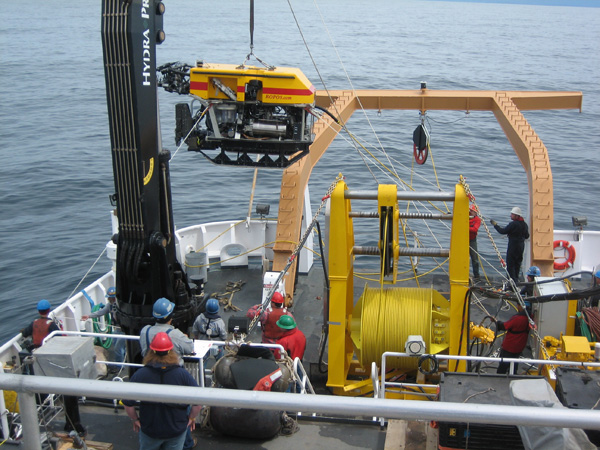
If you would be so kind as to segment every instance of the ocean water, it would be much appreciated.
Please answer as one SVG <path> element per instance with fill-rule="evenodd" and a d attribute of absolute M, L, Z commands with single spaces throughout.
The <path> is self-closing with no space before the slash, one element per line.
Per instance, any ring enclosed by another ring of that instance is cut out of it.
<path fill-rule="evenodd" d="M 264 0 L 255 3 L 254 55 L 273 65 L 300 67 L 318 89 L 418 89 L 422 80 L 432 89 L 537 90 L 583 91 L 583 111 L 528 111 L 524 115 L 547 146 L 553 171 L 555 228 L 571 229 L 571 215 L 587 215 L 590 229 L 600 230 L 599 174 L 600 120 L 600 8 L 399 0 L 352 0 L 286 1 Z M 36 316 L 35 304 L 43 297 L 57 305 L 110 268 L 105 255 L 94 265 L 110 236 L 109 197 L 114 191 L 105 99 L 100 31 L 100 2 L 71 2 L 23 0 L 3 3 L 3 19 L 0 24 L 0 206 L 0 306 L 2 313 L 1 341 L 5 341 Z M 451 190 L 461 174 L 466 177 L 484 214 L 504 224 L 513 205 L 528 210 L 527 178 L 515 154 L 491 112 L 429 112 L 426 123 L 431 133 L 432 156 L 425 166 L 412 168 L 412 132 L 420 122 L 418 112 L 356 112 L 347 127 L 370 149 L 383 148 L 404 180 L 414 179 L 419 189 L 434 189 L 436 174 L 443 190 Z M 175 155 L 171 164 L 175 221 L 180 228 L 194 223 L 247 216 L 253 169 L 215 167 L 198 154 L 176 149 L 173 136 L 175 103 L 184 99 L 176 95 L 160 92 L 163 145 Z M 158 49 L 158 64 L 170 61 L 241 63 L 249 52 L 248 2 L 232 1 L 166 0 L 165 29 L 168 38 Z M 372 168 L 375 178 L 351 142 L 340 135 L 317 166 L 311 180 L 311 204 L 316 208 L 330 183 L 342 171 L 351 189 L 374 189 L 377 182 L 388 182 L 385 174 Z M 275 212 L 281 173 L 276 170 L 260 170 L 255 202 L 268 203 Z M 376 236 L 367 237 L 357 243 L 369 244 Z M 492 254 L 490 248 L 480 243 L 483 252 Z"/>

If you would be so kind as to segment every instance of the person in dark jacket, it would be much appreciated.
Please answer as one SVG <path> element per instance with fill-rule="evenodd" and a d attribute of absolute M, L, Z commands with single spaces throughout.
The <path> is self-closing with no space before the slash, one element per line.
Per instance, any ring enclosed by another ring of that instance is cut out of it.
<path fill-rule="evenodd" d="M 43 341 L 51 332 L 60 330 L 59 326 L 50 318 L 48 316 L 50 312 L 51 306 L 48 300 L 43 299 L 38 302 L 37 309 L 40 317 L 31 322 L 28 326 L 21 330 L 22 337 L 27 337 L 31 336 L 33 341 L 33 348 L 39 348 L 42 344 Z"/>
<path fill-rule="evenodd" d="M 521 296 L 530 297 L 534 295 L 534 288 L 535 278 L 541 276 L 541 270 L 536 266 L 531 266 L 528 270 L 526 274 L 527 278 L 527 284 L 523 286 L 520 292 Z"/>
<path fill-rule="evenodd" d="M 506 265 L 507 271 L 510 277 L 515 283 L 519 283 L 519 275 L 523 258 L 523 254 L 525 246 L 525 240 L 529 238 L 528 224 L 523 219 L 520 207 L 514 207 L 511 211 L 511 222 L 504 228 L 499 226 L 495 220 L 491 219 L 490 222 L 500 234 L 508 235 L 508 243 L 506 255 Z"/>
<path fill-rule="evenodd" d="M 525 309 L 519 304 L 517 307 L 517 314 L 513 315 L 507 322 L 496 321 L 497 331 L 506 330 L 506 332 L 501 347 L 500 358 L 519 358 L 527 343 L 529 331 L 529 321 Z M 497 374 L 506 374 L 510 367 L 510 362 L 501 361 L 497 370 Z M 530 302 L 524 302 L 526 308 L 530 310 L 531 306 Z M 514 363 L 514 373 L 517 373 L 518 363 Z"/>
<path fill-rule="evenodd" d="M 195 419 L 201 410 L 201 405 L 186 405 L 149 402 L 141 401 L 139 409 L 139 416 L 135 408 L 135 400 L 123 400 L 126 412 L 133 422 L 133 428 L 135 432 L 139 432 L 139 439 L 140 449 L 166 449 L 179 450 L 183 449 L 187 429 L 195 430 Z M 149 350 L 144 358 L 144 367 L 135 372 L 129 382 L 176 385 L 198 387 L 197 383 L 187 370 L 179 365 L 179 356 L 173 349 L 173 343 L 167 333 L 159 332 L 153 338 Z"/>

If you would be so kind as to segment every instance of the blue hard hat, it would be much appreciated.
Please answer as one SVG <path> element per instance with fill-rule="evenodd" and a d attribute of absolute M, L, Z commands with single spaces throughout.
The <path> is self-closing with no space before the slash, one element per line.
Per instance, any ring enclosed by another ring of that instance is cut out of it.
<path fill-rule="evenodd" d="M 42 311 L 49 310 L 51 307 L 51 305 L 49 301 L 44 299 L 42 300 L 40 300 L 37 305 L 37 309 L 38 311 Z"/>
<path fill-rule="evenodd" d="M 531 303 L 532 302 L 526 301 L 524 303 L 525 308 L 529 311 L 530 311 L 532 306 Z"/>
<path fill-rule="evenodd" d="M 539 268 L 536 266 L 532 266 L 528 269 L 527 274 L 529 276 L 541 276 L 541 272 Z"/>
<path fill-rule="evenodd" d="M 116 295 L 116 287 L 110 287 L 107 291 L 106 297 L 115 297 Z"/>
<path fill-rule="evenodd" d="M 153 306 L 153 316 L 158 319 L 162 319 L 167 317 L 172 314 L 174 310 L 175 304 L 167 299 L 163 297 L 156 300 Z"/>
<path fill-rule="evenodd" d="M 211 298 L 207 300 L 206 305 L 206 312 L 210 314 L 215 314 L 219 312 L 219 304 L 218 300 L 214 298 Z"/>
<path fill-rule="evenodd" d="M 598 270 L 597 272 L 596 270 L 595 276 L 596 278 L 600 278 L 600 270 Z"/>

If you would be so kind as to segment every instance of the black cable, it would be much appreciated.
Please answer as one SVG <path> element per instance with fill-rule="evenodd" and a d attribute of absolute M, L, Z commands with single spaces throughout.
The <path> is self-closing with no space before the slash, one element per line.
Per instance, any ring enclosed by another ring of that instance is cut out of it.
<path fill-rule="evenodd" d="M 430 375 L 434 373 L 437 373 L 439 369 L 439 364 L 436 357 L 433 355 L 423 355 L 419 357 L 418 362 L 418 368 L 421 373 L 425 375 Z M 423 365 L 427 360 L 431 361 L 431 368 L 427 371 L 423 369 Z"/>
<path fill-rule="evenodd" d="M 458 349 L 459 355 L 462 346 L 462 342 L 464 333 L 465 323 L 464 318 L 467 311 L 467 305 L 470 301 L 471 295 L 471 289 L 469 289 L 466 294 L 465 296 L 463 308 L 463 312 L 461 318 L 462 319 L 461 330 Z M 455 367 L 454 372 L 457 372 L 459 361 L 460 360 L 455 360 Z"/>
<path fill-rule="evenodd" d="M 326 317 L 324 317 L 323 329 L 324 336 L 319 354 L 318 365 L 318 369 L 320 373 L 327 373 L 327 368 L 323 369 L 323 358 L 327 340 L 328 336 L 329 299 L 330 287 L 328 276 L 327 268 L 324 256 L 324 252 L 322 240 L 321 236 L 322 236 L 319 222 L 317 220 L 315 224 L 317 229 L 318 237 L 321 259 L 324 275 L 324 279 L 326 288 L 325 293 L 325 303 L 324 312 L 326 313 Z"/>
<path fill-rule="evenodd" d="M 316 109 L 318 109 L 330 116 L 335 122 L 337 124 L 341 126 L 342 125 L 341 123 L 331 112 L 324 108 L 316 105 L 313 107 Z"/>

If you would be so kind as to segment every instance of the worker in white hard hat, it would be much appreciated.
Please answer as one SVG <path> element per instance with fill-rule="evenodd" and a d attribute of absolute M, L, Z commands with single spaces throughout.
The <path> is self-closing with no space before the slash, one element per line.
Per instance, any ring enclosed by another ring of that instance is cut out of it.
<path fill-rule="evenodd" d="M 520 207 L 513 207 L 510 215 L 511 221 L 506 227 L 499 226 L 495 220 L 491 219 L 490 222 L 499 233 L 508 235 L 508 243 L 506 255 L 506 268 L 509 276 L 515 283 L 519 283 L 519 278 L 525 245 L 525 240 L 529 238 L 528 226 L 523 217 Z"/>

